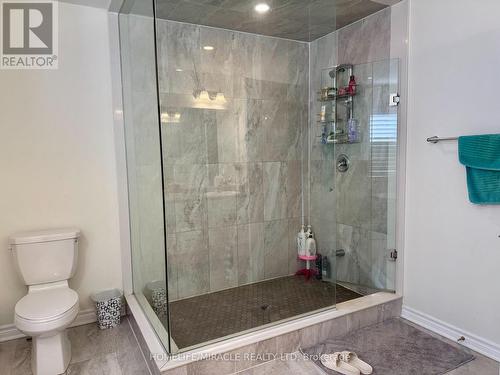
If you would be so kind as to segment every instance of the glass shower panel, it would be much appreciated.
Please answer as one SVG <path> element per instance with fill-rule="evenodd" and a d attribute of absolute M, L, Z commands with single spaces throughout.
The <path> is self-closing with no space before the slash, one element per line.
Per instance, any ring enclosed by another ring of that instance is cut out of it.
<path fill-rule="evenodd" d="M 398 111 L 397 105 L 390 105 L 391 95 L 398 93 L 398 60 L 385 60 L 371 63 L 354 65 L 353 70 L 357 84 L 357 93 L 352 99 L 352 117 L 359 123 L 359 142 L 335 144 L 335 160 L 339 161 L 343 155 L 348 158 L 348 169 L 344 171 L 336 169 L 335 174 L 336 250 L 340 253 L 337 259 L 337 279 L 339 283 L 362 294 L 366 294 L 381 290 L 394 290 L 395 264 L 390 254 L 395 245 L 396 191 L 396 167 Z M 339 117 L 351 115 L 347 110 L 344 115 L 340 112 Z M 338 106 L 342 112 L 345 107 Z"/>
<path fill-rule="evenodd" d="M 335 149 L 334 153 L 336 162 L 344 155 L 349 162 L 347 171 L 342 171 L 335 167 L 334 172 L 336 203 L 335 207 L 336 215 L 336 249 L 345 255 L 337 257 L 337 279 L 340 284 L 359 292 L 358 285 L 367 285 L 372 266 L 370 255 L 371 203 L 370 163 L 371 159 L 370 149 L 370 116 L 372 112 L 372 103 L 373 89 L 372 82 L 373 70 L 372 63 L 353 65 L 353 71 L 356 81 L 356 95 L 350 98 L 340 100 L 341 105 L 338 105 L 338 113 L 340 132 L 347 133 L 347 120 L 351 117 L 359 123 L 359 141 L 354 143 L 341 143 L 332 145 Z"/>
<path fill-rule="evenodd" d="M 372 250 L 372 275 L 369 286 L 384 290 L 395 290 L 395 281 L 396 263 L 390 254 L 398 256 L 394 251 L 396 247 L 396 214 L 397 169 L 398 127 L 398 107 L 396 102 L 399 89 L 399 59 L 394 59 L 373 62 L 373 111 L 371 121 L 371 151 L 372 167 L 371 172 L 372 194 L 372 236 L 371 240 Z"/>
<path fill-rule="evenodd" d="M 166 284 L 165 232 L 163 204 L 162 165 L 157 91 L 154 19 L 153 2 L 145 0 L 139 1 L 125 1 L 119 17 L 125 128 L 125 138 L 127 162 L 131 240 L 132 272 L 134 294 L 160 339 L 169 351 Z"/>

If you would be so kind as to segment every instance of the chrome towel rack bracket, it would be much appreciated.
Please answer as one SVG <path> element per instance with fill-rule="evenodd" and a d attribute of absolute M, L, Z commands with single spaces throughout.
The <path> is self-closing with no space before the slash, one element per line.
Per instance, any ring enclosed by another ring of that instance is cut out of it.
<path fill-rule="evenodd" d="M 451 141 L 458 140 L 458 137 L 443 137 L 433 136 L 428 138 L 427 137 L 427 142 L 435 144 L 441 141 Z"/>

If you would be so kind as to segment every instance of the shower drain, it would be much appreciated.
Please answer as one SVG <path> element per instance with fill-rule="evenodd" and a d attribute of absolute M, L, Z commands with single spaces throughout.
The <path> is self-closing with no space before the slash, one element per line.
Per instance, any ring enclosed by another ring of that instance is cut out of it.
<path fill-rule="evenodd" d="M 268 310 L 271 306 L 267 304 L 261 305 L 260 309 L 264 311 Z"/>

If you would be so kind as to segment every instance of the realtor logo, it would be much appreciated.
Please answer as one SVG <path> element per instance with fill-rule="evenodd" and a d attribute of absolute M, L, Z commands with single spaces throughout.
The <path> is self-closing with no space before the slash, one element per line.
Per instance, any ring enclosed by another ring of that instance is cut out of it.
<path fill-rule="evenodd" d="M 1 22 L 1 43 L 0 68 L 5 69 L 57 69 L 58 57 L 58 39 L 57 28 L 58 24 L 57 1 L 43 0 L 0 0 L 1 10 L 0 18 Z"/>

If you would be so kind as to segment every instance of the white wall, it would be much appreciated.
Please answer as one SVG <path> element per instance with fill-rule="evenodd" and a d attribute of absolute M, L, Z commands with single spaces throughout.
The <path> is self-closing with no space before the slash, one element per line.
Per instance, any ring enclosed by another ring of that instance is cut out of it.
<path fill-rule="evenodd" d="M 93 291 L 122 286 L 119 235 L 116 167 L 113 126 L 107 11 L 100 9 L 60 3 L 59 10 L 59 69 L 54 71 L 0 71 L 0 170 L 1 174 L 0 193 L 0 325 L 12 323 L 14 305 L 26 292 L 26 288 L 17 275 L 7 245 L 7 236 L 16 231 L 76 225 L 83 230 L 77 274 L 69 284 L 79 292 L 82 310 L 92 306 L 88 295 Z"/>
<path fill-rule="evenodd" d="M 458 163 L 456 142 L 444 142 L 434 145 L 426 142 L 426 138 L 434 135 L 447 136 L 500 132 L 500 94 L 500 2 L 496 0 L 410 0 L 410 96 L 408 121 L 406 218 L 404 302 L 406 306 L 482 339 L 489 340 L 489 344 L 500 345 L 500 206 L 477 206 L 468 202 L 464 167 Z"/>

